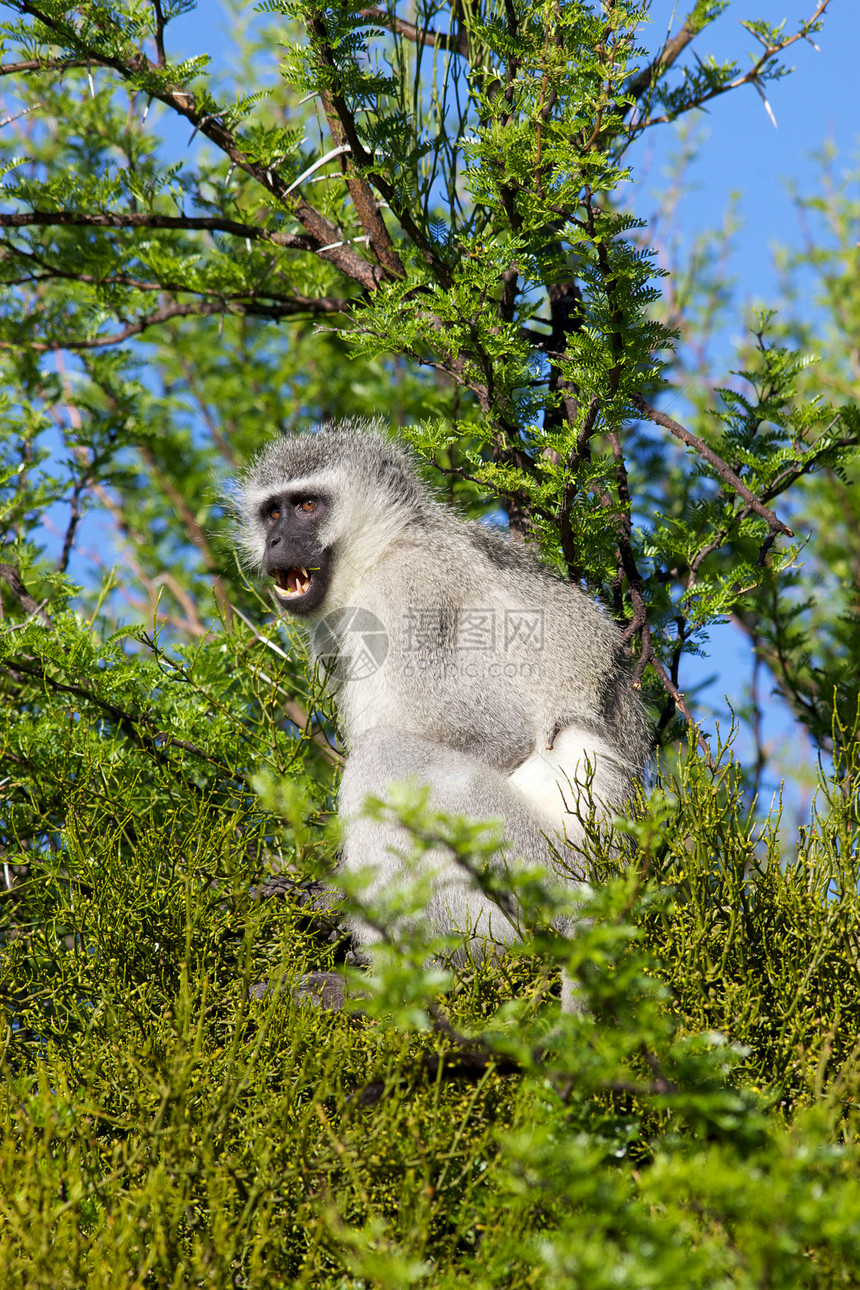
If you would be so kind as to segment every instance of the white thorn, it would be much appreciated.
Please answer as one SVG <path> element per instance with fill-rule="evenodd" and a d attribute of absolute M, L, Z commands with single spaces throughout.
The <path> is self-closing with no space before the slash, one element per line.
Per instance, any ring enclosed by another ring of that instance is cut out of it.
<path fill-rule="evenodd" d="M 776 119 L 766 96 L 757 79 L 753 79 L 752 83 L 761 97 L 766 111 L 775 129 L 778 128 Z"/>
<path fill-rule="evenodd" d="M 334 148 L 313 164 L 308 168 L 289 186 L 284 195 L 288 195 L 307 178 L 329 161 L 341 155 L 352 152 L 349 144 L 345 144 Z"/>
<path fill-rule="evenodd" d="M 370 243 L 370 238 L 367 234 L 353 239 L 339 241 L 319 248 L 317 249 L 316 254 L 320 254 L 326 251 L 339 248 L 345 245 L 350 245 L 362 243 Z"/>

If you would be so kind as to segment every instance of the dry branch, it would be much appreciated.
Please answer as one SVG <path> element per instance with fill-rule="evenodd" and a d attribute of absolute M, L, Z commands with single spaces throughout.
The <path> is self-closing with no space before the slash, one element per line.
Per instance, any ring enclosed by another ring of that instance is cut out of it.
<path fill-rule="evenodd" d="M 60 211 L 52 212 L 35 210 L 30 212 L 0 213 L 0 228 L 16 228 L 62 226 L 124 229 L 129 228 L 146 228 L 170 230 L 222 232 L 239 238 L 265 241 L 284 248 L 314 252 L 319 249 L 313 238 L 304 235 L 283 233 L 219 217 L 168 217 L 145 212 L 102 212 Z"/>

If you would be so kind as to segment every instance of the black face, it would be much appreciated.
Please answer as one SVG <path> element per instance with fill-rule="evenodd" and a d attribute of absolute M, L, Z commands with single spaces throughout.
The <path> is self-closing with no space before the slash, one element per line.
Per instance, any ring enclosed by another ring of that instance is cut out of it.
<path fill-rule="evenodd" d="M 269 498 L 261 509 L 261 516 L 266 532 L 263 566 L 264 573 L 275 580 L 274 590 L 279 607 L 287 612 L 302 615 L 311 613 L 322 605 L 328 590 L 331 574 L 332 552 L 322 546 L 319 535 L 320 527 L 329 512 L 329 502 L 319 494 L 286 492 Z"/>

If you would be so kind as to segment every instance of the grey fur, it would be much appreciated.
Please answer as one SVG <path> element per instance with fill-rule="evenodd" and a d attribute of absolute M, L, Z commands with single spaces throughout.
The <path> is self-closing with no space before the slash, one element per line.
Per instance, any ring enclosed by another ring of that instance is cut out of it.
<path fill-rule="evenodd" d="M 506 858 L 545 863 L 548 835 L 579 837 L 580 825 L 567 808 L 575 805 L 584 779 L 593 772 L 591 795 L 609 811 L 623 805 L 646 762 L 650 744 L 648 726 L 615 625 L 584 592 L 559 578 L 528 550 L 460 517 L 436 499 L 420 479 L 411 455 L 369 424 L 348 422 L 270 445 L 241 480 L 238 494 L 240 547 L 255 570 L 272 558 L 265 515 L 272 498 L 306 492 L 330 498 L 315 534 L 326 557 L 324 600 L 307 617 L 313 644 L 323 618 L 348 663 L 355 618 L 327 616 L 356 607 L 370 612 L 383 626 L 389 649 L 378 667 L 354 675 L 345 663 L 338 668 L 338 713 L 348 754 L 339 805 L 347 821 L 343 868 L 375 867 L 380 887 L 398 872 L 397 850 L 407 849 L 403 832 L 360 815 L 367 795 L 384 796 L 389 783 L 414 775 L 429 785 L 435 809 L 506 821 Z M 443 868 L 426 914 L 429 928 L 470 930 L 509 942 L 516 930 L 469 886 L 461 870 L 443 856 L 432 857 Z M 354 929 L 365 945 L 373 942 L 372 930 L 359 924 Z M 303 612 L 282 593 L 277 599 L 284 612 Z"/>

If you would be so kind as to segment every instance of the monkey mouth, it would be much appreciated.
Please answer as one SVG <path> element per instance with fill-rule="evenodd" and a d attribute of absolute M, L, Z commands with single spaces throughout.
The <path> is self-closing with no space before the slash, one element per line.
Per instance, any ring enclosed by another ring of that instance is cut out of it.
<path fill-rule="evenodd" d="M 278 570 L 275 574 L 275 591 L 279 598 L 286 599 L 305 596 L 310 589 L 311 579 L 309 571 L 302 565 L 285 570 Z"/>

